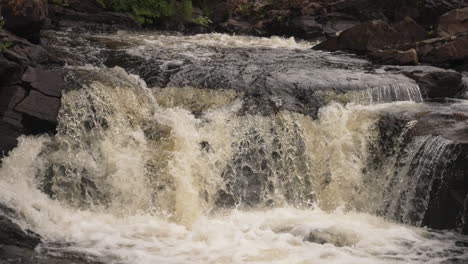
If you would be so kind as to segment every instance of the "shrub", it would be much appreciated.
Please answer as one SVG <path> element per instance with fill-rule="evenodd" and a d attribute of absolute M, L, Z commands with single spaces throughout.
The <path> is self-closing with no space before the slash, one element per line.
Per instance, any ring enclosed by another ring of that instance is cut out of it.
<path fill-rule="evenodd" d="M 192 13 L 194 4 L 197 6 L 201 6 L 205 4 L 204 0 L 181 0 L 180 1 L 174 0 L 97 0 L 97 2 L 105 8 L 118 12 L 128 13 L 135 17 L 136 20 L 142 24 L 149 23 L 153 23 L 156 19 L 164 17 L 176 17 L 185 20 L 195 22 L 199 20 L 203 22 L 207 22 L 207 20 L 202 18 L 192 19 Z"/>

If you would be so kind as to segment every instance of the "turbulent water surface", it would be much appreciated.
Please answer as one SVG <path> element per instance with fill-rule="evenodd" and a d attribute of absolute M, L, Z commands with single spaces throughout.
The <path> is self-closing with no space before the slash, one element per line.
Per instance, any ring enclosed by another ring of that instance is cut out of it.
<path fill-rule="evenodd" d="M 393 100 L 401 99 L 406 102 L 378 103 L 371 87 L 358 95 L 330 95 L 315 117 L 284 108 L 267 114 L 242 111 L 244 102 L 242 91 L 234 89 L 203 89 L 186 86 L 148 87 L 145 81 L 119 67 L 109 68 L 99 63 L 101 50 L 96 50 L 91 65 L 69 66 L 70 77 L 78 87 L 64 92 L 56 136 L 22 137 L 18 147 L 3 160 L 0 170 L 0 202 L 16 210 L 18 224 L 40 234 L 45 240 L 37 250 L 49 254 L 82 254 L 93 260 L 106 263 L 365 263 L 447 263 L 468 261 L 468 238 L 451 231 L 434 231 L 420 227 L 430 194 L 416 194 L 416 189 L 440 176 L 431 166 L 450 149 L 450 142 L 442 137 L 421 136 L 413 141 L 404 156 L 389 157 L 386 163 L 377 167 L 370 164 L 379 153 L 379 113 L 403 109 L 426 109 L 416 85 L 411 83 L 400 91 L 401 86 L 381 89 L 377 99 L 393 92 Z M 279 38 L 266 39 L 220 35 L 175 36 L 121 33 L 116 35 L 87 37 L 104 39 L 124 52 L 147 59 L 160 49 L 186 52 L 168 60 L 161 55 L 160 67 L 171 67 L 179 59 L 210 60 L 220 49 L 239 48 L 276 50 L 282 54 L 310 54 L 310 44 Z M 409 122 L 393 149 L 405 148 L 403 135 L 413 124 Z M 466 111 L 468 107 L 463 101 L 457 106 Z"/>

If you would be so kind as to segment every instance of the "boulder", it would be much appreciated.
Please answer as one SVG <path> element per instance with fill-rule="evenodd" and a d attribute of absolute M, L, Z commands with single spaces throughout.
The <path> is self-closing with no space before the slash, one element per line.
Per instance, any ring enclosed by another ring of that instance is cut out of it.
<path fill-rule="evenodd" d="M 299 38 L 306 39 L 311 39 L 319 37 L 323 35 L 323 32 L 322 25 L 316 22 L 314 18 L 310 16 L 300 16 L 294 18 L 290 21 L 290 25 L 289 27 L 290 33 Z"/>
<path fill-rule="evenodd" d="M 12 86 L 10 87 L 0 87 L 0 120 L 16 127 L 21 127 L 22 115 L 12 109 L 24 98 L 26 94 L 24 89 L 19 86 Z"/>
<path fill-rule="evenodd" d="M 360 24 L 359 20 L 355 17 L 340 13 L 326 13 L 328 14 L 321 15 L 316 18 L 317 22 L 322 23 L 323 27 L 324 34 L 329 37 L 333 37 L 346 30 Z"/>
<path fill-rule="evenodd" d="M 4 30 L 0 30 L 0 42 L 9 43 L 9 46 L 3 50 L 3 56 L 7 59 L 20 65 L 24 71 L 27 65 L 33 65 L 46 63 L 49 59 L 49 55 L 45 49 L 38 45 L 33 44 L 24 39 L 19 38 Z"/>
<path fill-rule="evenodd" d="M 393 26 L 397 31 L 401 33 L 402 41 L 407 42 L 414 42 L 424 40 L 428 38 L 429 36 L 428 32 L 421 26 L 411 18 L 409 17 L 405 17 L 405 18 Z"/>
<path fill-rule="evenodd" d="M 48 5 L 47 0 L 1 0 L 0 3 L 2 7 L 2 14 L 5 19 L 5 28 L 19 36 L 23 37 L 34 43 L 39 43 L 39 34 L 42 27 L 47 21 L 48 9 Z"/>
<path fill-rule="evenodd" d="M 440 16 L 452 10 L 457 9 L 463 8 L 468 6 L 468 2 L 465 0 L 426 0 L 422 2 L 420 8 L 419 6 L 417 21 L 423 24 L 431 26 L 437 24 L 437 21 Z"/>
<path fill-rule="evenodd" d="M 12 61 L 8 60 L 2 55 L 0 53 L 0 86 L 4 86 L 13 84 L 19 82 L 22 74 L 23 72 L 21 65 Z"/>
<path fill-rule="evenodd" d="M 50 70 L 39 67 L 28 67 L 26 71 L 22 77 L 22 81 L 27 82 L 34 89 L 46 95 L 56 97 L 60 97 L 61 93 L 65 86 L 63 73 L 59 71 L 55 70 L 55 71 Z"/>
<path fill-rule="evenodd" d="M 1 157 L 6 154 L 15 147 L 16 147 L 17 143 L 17 139 L 21 134 L 16 127 L 13 126 L 1 120 L 0 121 L 0 157 Z"/>
<path fill-rule="evenodd" d="M 373 61 L 384 64 L 399 65 L 417 65 L 419 62 L 417 53 L 415 49 L 411 49 L 406 51 L 392 50 L 381 50 L 375 51 L 370 53 L 369 56 Z"/>
<path fill-rule="evenodd" d="M 447 97 L 452 98 L 456 97 L 462 89 L 462 76 L 460 73 L 453 70 L 448 70 L 430 66 L 405 66 L 403 67 L 394 67 L 385 69 L 388 71 L 402 73 L 416 81 L 420 87 L 423 97 L 428 99 L 443 98 Z"/>
<path fill-rule="evenodd" d="M 453 10 L 443 15 L 439 18 L 439 22 L 437 28 L 437 33 L 443 37 L 447 37 L 459 33 L 468 31 L 468 7 L 466 8 Z"/>
<path fill-rule="evenodd" d="M 377 20 L 360 24 L 349 29 L 341 33 L 338 37 L 329 39 L 314 47 L 314 49 L 333 51 L 338 49 L 359 52 L 365 52 L 374 51 L 385 48 L 385 47 L 395 45 L 404 42 L 403 35 L 394 28 L 385 22 Z"/>
<path fill-rule="evenodd" d="M 468 57 L 468 35 L 461 35 L 459 36 L 454 36 L 429 46 L 424 48 L 428 49 L 425 55 L 421 56 L 421 61 L 435 64 L 450 63 L 462 63 L 466 65 Z"/>
<path fill-rule="evenodd" d="M 0 204 L 0 240 L 2 245 L 12 245 L 26 248 L 30 249 L 34 249 L 40 242 L 40 237 L 36 234 L 29 231 L 23 231 L 21 227 L 16 224 L 8 218 L 7 214 L 13 214 L 12 211 L 5 207 Z"/>
<path fill-rule="evenodd" d="M 237 19 L 232 18 L 230 19 L 220 25 L 221 30 L 224 31 L 232 33 L 249 34 L 253 33 L 252 32 L 253 26 L 251 23 Z"/>
<path fill-rule="evenodd" d="M 345 31 L 339 36 L 339 44 L 342 49 L 357 51 L 372 51 L 380 49 L 401 42 L 401 35 L 398 31 L 388 24 L 382 21 L 373 21 L 361 24 Z"/>
<path fill-rule="evenodd" d="M 386 201 L 393 204 L 392 210 L 385 209 L 381 212 L 390 218 L 401 221 L 437 229 L 460 229 L 464 234 L 468 234 L 468 216 L 466 212 L 468 197 L 468 178 L 466 174 L 468 167 L 468 118 L 466 107 L 460 106 L 459 102 L 447 100 L 442 103 L 433 103 L 419 104 L 412 107 L 399 109 L 394 107 L 389 111 L 384 113 L 384 119 L 379 123 L 382 135 L 387 135 L 388 132 L 399 131 L 396 138 L 405 142 L 402 148 L 395 149 L 393 143 L 389 153 L 391 157 L 396 154 L 399 156 L 394 168 L 399 181 L 406 184 L 394 187 L 401 193 Z M 416 149 L 414 142 L 425 142 Z M 400 173 L 403 166 L 407 173 Z M 408 122 L 413 122 L 413 126 L 407 126 Z M 411 196 L 406 195 L 411 192 Z"/>
<path fill-rule="evenodd" d="M 57 121 L 57 117 L 60 106 L 60 99 L 53 97 L 47 96 L 37 91 L 31 90 L 28 96 L 14 108 L 19 112 L 36 118 L 54 123 L 58 122 Z"/>

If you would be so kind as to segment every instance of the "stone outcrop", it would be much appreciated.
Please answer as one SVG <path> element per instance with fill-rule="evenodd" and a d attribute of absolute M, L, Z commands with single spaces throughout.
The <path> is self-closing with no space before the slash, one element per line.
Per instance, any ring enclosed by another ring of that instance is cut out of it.
<path fill-rule="evenodd" d="M 428 99 L 445 98 L 445 97 L 452 98 L 456 97 L 463 90 L 462 76 L 459 72 L 452 70 L 448 70 L 430 66 L 407 66 L 405 67 L 394 67 L 386 68 L 386 71 L 401 73 L 416 81 L 420 88 L 423 96 Z"/>
<path fill-rule="evenodd" d="M 392 50 L 380 50 L 372 52 L 369 55 L 370 59 L 374 61 L 382 64 L 401 65 L 417 65 L 419 62 L 418 55 L 415 49 L 410 49 L 406 51 Z"/>
<path fill-rule="evenodd" d="M 346 30 L 336 37 L 333 37 L 325 41 L 314 47 L 314 49 L 331 51 L 342 50 L 357 52 L 359 53 L 372 52 L 390 47 L 394 47 L 401 44 L 425 39 L 427 35 L 423 29 L 410 18 L 407 18 L 394 26 L 380 20 L 363 23 Z"/>
<path fill-rule="evenodd" d="M 216 4 L 217 11 L 213 17 L 217 31 L 225 31 L 235 33 L 244 33 L 269 36 L 274 35 L 292 36 L 307 39 L 314 39 L 326 37 L 331 37 L 360 23 L 379 20 L 398 26 L 399 22 L 410 20 L 414 21 L 413 25 L 408 24 L 401 29 L 410 29 L 413 33 L 416 26 L 419 30 L 419 34 L 411 34 L 404 37 L 414 38 L 418 40 L 434 27 L 435 27 L 439 16 L 454 9 L 468 7 L 467 0 L 421 1 L 393 0 L 387 1 L 359 0 L 334 1 L 316 0 L 280 0 L 278 1 L 238 1 L 234 4 L 228 5 Z M 247 22 L 252 26 L 236 32 L 238 28 L 234 25 L 242 21 Z M 226 9 L 230 11 L 219 12 Z"/>
<path fill-rule="evenodd" d="M 442 37 L 448 37 L 460 33 L 468 31 L 468 7 L 466 8 L 453 10 L 441 16 L 438 23 L 437 29 L 437 33 Z"/>
<path fill-rule="evenodd" d="M 397 188 L 415 188 L 419 190 L 411 196 L 396 197 L 397 200 L 391 202 L 398 204 L 399 210 L 405 210 L 406 219 L 395 219 L 409 223 L 418 222 L 422 225 L 437 229 L 456 229 L 468 235 L 468 217 L 466 213 L 468 197 L 468 179 L 465 174 L 468 169 L 468 116 L 465 108 L 457 105 L 458 101 L 440 101 L 443 103 L 433 103 L 407 109 L 394 109 L 384 114 L 381 118 L 380 126 L 382 133 L 382 142 L 393 147 L 387 148 L 392 156 L 397 155 L 397 163 L 395 167 L 398 172 L 400 167 L 405 167 L 413 173 L 418 173 L 417 181 L 410 181 L 414 186 L 401 186 Z M 425 165 L 417 159 L 425 155 L 429 158 L 439 154 L 439 159 L 434 159 L 430 165 Z M 405 143 L 401 149 L 394 147 L 394 142 L 388 142 L 397 139 Z M 414 141 L 424 142 L 418 149 L 414 148 Z M 391 212 L 385 209 L 380 213 L 387 214 Z M 407 153 L 414 153 L 408 161 Z M 403 183 L 408 181 L 404 178 L 399 178 Z M 412 126 L 405 126 L 410 122 L 412 122 Z M 415 177 L 411 173 L 406 177 Z M 397 216 L 391 213 L 390 218 Z"/>
<path fill-rule="evenodd" d="M 454 67 L 464 70 L 468 67 L 468 29 L 465 17 L 468 12 L 466 8 L 454 10 L 443 15 L 440 19 L 437 29 L 438 37 L 431 36 L 419 25 L 415 21 L 408 17 L 398 23 L 391 25 L 383 21 L 373 21 L 360 24 L 345 31 L 338 36 L 332 37 L 314 47 L 313 49 L 331 51 L 343 50 L 363 54 L 368 54 L 371 59 L 378 63 L 400 65 L 416 64 L 420 62 L 447 67 Z"/>
<path fill-rule="evenodd" d="M 34 134 L 54 131 L 56 123 L 56 119 L 59 109 L 61 92 L 64 86 L 64 78 L 62 70 L 55 63 L 59 61 L 57 58 L 52 58 L 49 53 L 39 46 L 17 37 L 5 31 L 0 31 L 0 42 L 11 44 L 0 55 L 0 70 L 2 78 L 0 78 L 0 153 L 6 154 L 11 149 L 16 146 L 16 138 L 22 134 Z"/>
<path fill-rule="evenodd" d="M 2 15 L 5 19 L 5 28 L 19 36 L 23 37 L 35 43 L 39 43 L 39 36 L 42 26 L 48 22 L 47 16 L 48 14 L 48 9 L 47 0 L 1 0 L 0 3 L 2 7 Z"/>

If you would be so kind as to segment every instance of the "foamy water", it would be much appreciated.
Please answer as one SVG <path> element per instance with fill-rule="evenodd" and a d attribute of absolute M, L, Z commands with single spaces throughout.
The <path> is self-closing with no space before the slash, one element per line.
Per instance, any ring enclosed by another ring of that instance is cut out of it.
<path fill-rule="evenodd" d="M 73 209 L 51 200 L 38 190 L 34 178 L 34 169 L 43 162 L 38 157 L 40 146 L 48 141 L 47 138 L 21 138 L 19 147 L 4 161 L 4 165 L 0 171 L 0 185 L 3 191 L 0 195 L 2 202 L 17 209 L 23 220 L 22 225 L 37 231 L 44 236 L 46 243 L 40 248 L 60 254 L 68 252 L 79 252 L 109 263 L 133 263 L 137 264 L 156 263 L 426 263 L 438 263 L 455 254 L 462 258 L 468 258 L 468 253 L 454 245 L 456 241 L 466 241 L 466 239 L 452 232 L 436 233 L 419 228 L 392 223 L 371 215 L 352 212 L 346 213 L 339 209 L 328 213 L 317 208 L 304 210 L 286 207 L 282 208 L 243 211 L 239 210 L 218 211 L 198 218 L 190 228 L 170 221 L 164 215 L 138 214 L 121 216 L 103 212 Z"/>
<path fill-rule="evenodd" d="M 317 119 L 284 110 L 269 116 L 237 114 L 242 102 L 239 94 L 229 90 L 218 91 L 181 87 L 150 90 L 138 76 L 130 75 L 121 68 L 71 67 L 78 81 L 85 76 L 90 83 L 77 90 L 69 91 L 63 95 L 56 136 L 21 137 L 17 148 L 2 160 L 0 172 L 0 203 L 15 209 L 18 224 L 41 235 L 44 243 L 36 250 L 51 254 L 80 253 L 100 262 L 117 264 L 190 263 L 280 263 L 284 264 L 335 263 L 448 263 L 454 259 L 468 261 L 467 237 L 450 231 L 435 231 L 397 223 L 376 215 L 385 198 L 381 188 L 387 183 L 385 175 L 374 175 L 370 185 L 365 180 L 370 147 L 376 144 L 378 113 L 390 109 L 426 109 L 424 105 L 410 102 L 362 106 L 353 104 L 344 105 L 333 102 L 321 109 Z M 137 35 L 133 37 L 136 45 L 167 45 L 172 42 L 179 49 L 185 45 L 239 46 L 302 49 L 310 48 L 308 43 L 298 43 L 291 39 L 237 37 L 218 34 L 189 36 Z M 426 140 L 436 145 L 436 155 L 444 155 L 446 142 L 437 138 Z M 393 86 L 378 93 L 377 101 L 386 96 L 398 97 Z M 418 86 L 408 88 L 408 98 L 420 101 Z M 126 42 L 132 37 L 125 33 Z M 197 56 L 204 57 L 203 50 Z"/>

